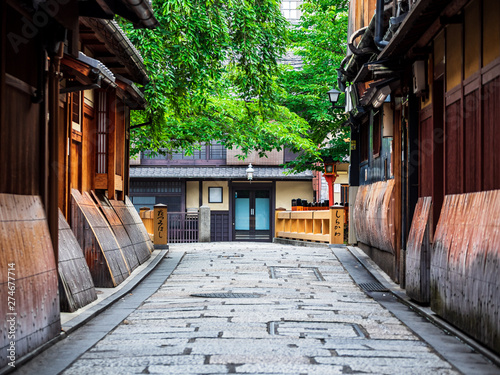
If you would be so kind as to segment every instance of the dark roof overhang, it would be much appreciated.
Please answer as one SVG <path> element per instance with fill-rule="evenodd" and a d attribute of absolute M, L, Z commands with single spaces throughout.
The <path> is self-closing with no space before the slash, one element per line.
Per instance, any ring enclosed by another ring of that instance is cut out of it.
<path fill-rule="evenodd" d="M 142 58 L 139 53 L 115 21 L 95 18 L 80 18 L 80 39 L 83 47 L 89 48 L 92 52 L 94 57 L 104 63 L 113 73 L 118 74 L 134 82 L 145 85 L 149 80 Z"/>
<path fill-rule="evenodd" d="M 451 18 L 457 14 L 466 4 L 470 0 L 420 0 L 411 8 L 408 14 L 385 48 L 380 53 L 377 59 L 400 57 L 411 58 L 419 54 L 419 49 L 424 48 L 441 29 L 449 23 Z"/>
<path fill-rule="evenodd" d="M 65 54 L 61 60 L 61 70 L 67 80 L 66 86 L 60 89 L 60 93 L 67 93 L 99 88 L 116 87 L 114 75 L 100 62 L 87 56 L 80 52 L 78 59 L 66 54 Z"/>
<path fill-rule="evenodd" d="M 144 95 L 137 87 L 133 82 L 117 74 L 116 78 L 116 82 L 118 87 L 123 93 L 124 100 L 128 107 L 133 110 L 142 110 L 146 108 L 146 101 Z"/>
<path fill-rule="evenodd" d="M 154 28 L 158 26 L 158 22 L 154 15 L 150 0 L 96 0 L 92 1 L 86 0 L 79 0 L 79 12 L 80 16 L 107 19 L 112 19 L 116 14 L 132 22 L 136 28 Z"/>

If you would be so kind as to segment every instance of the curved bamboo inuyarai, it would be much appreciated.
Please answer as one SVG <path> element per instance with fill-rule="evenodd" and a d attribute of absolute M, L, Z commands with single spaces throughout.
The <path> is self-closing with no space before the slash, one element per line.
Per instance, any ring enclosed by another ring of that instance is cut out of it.
<path fill-rule="evenodd" d="M 368 185 L 360 186 L 356 198 L 353 215 L 354 219 L 353 221 L 358 241 L 380 250 L 395 254 L 395 236 L 394 213 L 394 180 L 378 182 Z"/>
<path fill-rule="evenodd" d="M 447 195 L 443 204 L 434 238 L 434 245 L 431 260 L 431 309 L 445 319 L 466 332 L 496 352 L 500 354 L 500 326 L 499 322 L 500 300 L 500 190 L 495 190 L 467 194 Z"/>

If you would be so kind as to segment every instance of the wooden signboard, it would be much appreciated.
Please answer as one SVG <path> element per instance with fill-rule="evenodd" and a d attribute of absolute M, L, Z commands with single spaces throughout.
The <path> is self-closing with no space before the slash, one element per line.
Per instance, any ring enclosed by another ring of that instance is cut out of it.
<path fill-rule="evenodd" d="M 344 233 L 345 215 L 344 206 L 334 206 L 330 208 L 330 244 L 344 244 Z"/>
<path fill-rule="evenodd" d="M 168 238 L 167 233 L 167 206 L 162 204 L 158 204 L 154 206 L 154 238 L 155 248 L 159 249 L 167 247 Z"/>

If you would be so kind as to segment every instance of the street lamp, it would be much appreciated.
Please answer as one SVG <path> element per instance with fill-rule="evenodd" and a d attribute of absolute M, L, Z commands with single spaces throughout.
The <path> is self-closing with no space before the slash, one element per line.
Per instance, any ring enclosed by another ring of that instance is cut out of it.
<path fill-rule="evenodd" d="M 332 107 L 335 109 L 342 109 L 345 107 L 343 106 L 336 106 L 335 104 L 338 102 L 341 92 L 333 88 L 327 92 L 329 99 L 332 104 Z"/>
<path fill-rule="evenodd" d="M 333 174 L 334 168 L 334 164 L 332 163 L 326 163 L 325 161 L 324 166 L 325 170 L 325 174 Z"/>
<path fill-rule="evenodd" d="M 335 162 L 329 158 L 325 160 L 324 161 L 324 171 L 323 175 L 328 185 L 329 199 L 329 205 L 332 206 L 334 201 L 334 192 L 333 185 L 336 179 L 337 175 L 334 168 Z"/>
<path fill-rule="evenodd" d="M 246 170 L 247 179 L 250 181 L 252 181 L 253 180 L 254 170 L 251 163 L 248 166 L 248 168 Z"/>

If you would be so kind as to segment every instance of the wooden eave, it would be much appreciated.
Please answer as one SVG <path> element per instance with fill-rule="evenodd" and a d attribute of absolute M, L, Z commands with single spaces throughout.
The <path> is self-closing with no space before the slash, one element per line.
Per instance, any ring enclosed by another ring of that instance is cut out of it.
<path fill-rule="evenodd" d="M 420 0 L 412 9 L 388 44 L 378 56 L 378 60 L 386 58 L 397 57 L 402 57 L 411 58 L 418 54 L 418 49 L 426 46 L 432 39 L 447 23 L 447 19 L 455 15 L 466 5 L 469 0 Z"/>
<path fill-rule="evenodd" d="M 65 54 L 61 60 L 61 70 L 64 74 L 64 77 L 69 80 L 75 80 L 82 84 L 87 85 L 94 84 L 98 82 L 101 88 L 108 87 L 115 87 L 115 83 L 106 78 L 104 74 L 96 68 L 87 64 L 84 62 L 74 58 L 72 56 Z"/>
<path fill-rule="evenodd" d="M 116 82 L 121 95 L 130 109 L 135 110 L 142 110 L 146 108 L 146 103 L 145 99 L 143 95 L 137 88 L 133 87 L 133 83 L 121 77 L 117 77 Z"/>
<path fill-rule="evenodd" d="M 142 84 L 148 83 L 149 79 L 140 55 L 123 33 L 112 21 L 89 18 L 80 18 L 80 40 L 82 47 L 86 47 L 91 51 L 94 58 L 100 61 L 108 67 L 114 74 L 118 74 L 134 82 Z"/>
<path fill-rule="evenodd" d="M 116 14 L 128 20 L 133 23 L 136 28 L 154 28 L 158 26 L 158 22 L 155 17 L 150 2 L 147 0 L 88 0 L 86 1 L 79 1 L 79 12 L 80 16 L 107 19 L 113 19 Z"/>

